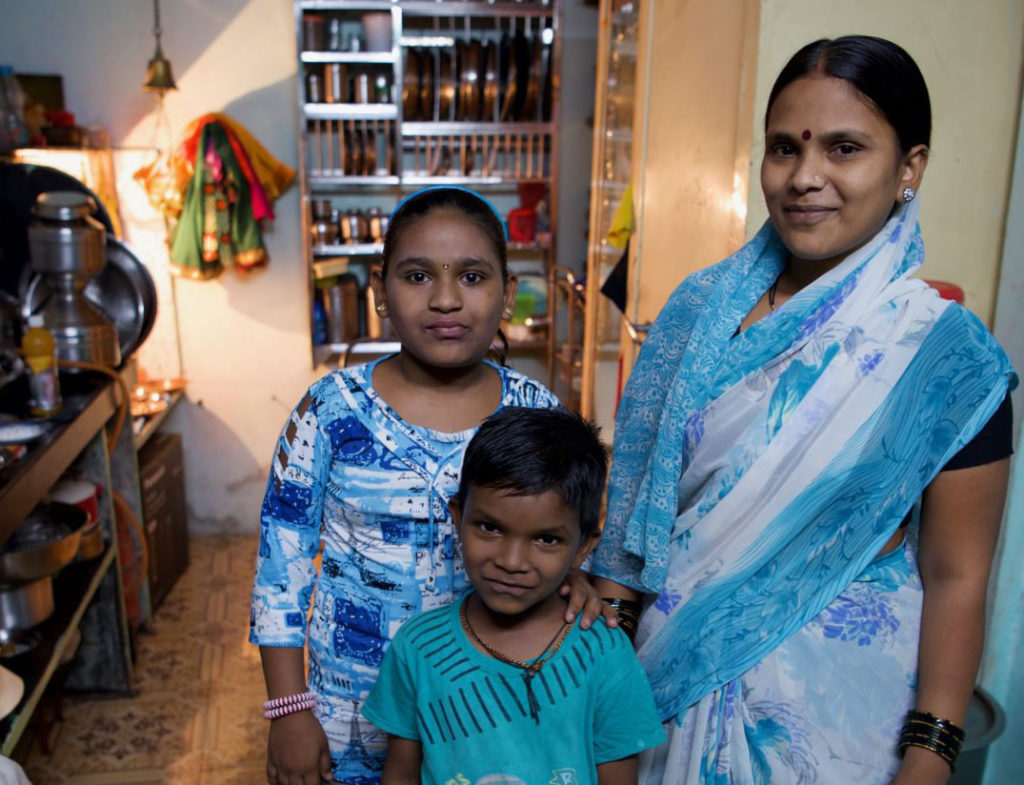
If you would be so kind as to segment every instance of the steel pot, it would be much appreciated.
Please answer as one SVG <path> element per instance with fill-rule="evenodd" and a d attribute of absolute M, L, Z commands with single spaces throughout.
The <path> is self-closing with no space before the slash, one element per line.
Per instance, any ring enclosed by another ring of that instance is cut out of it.
<path fill-rule="evenodd" d="M 352 208 L 348 212 L 341 216 L 339 222 L 341 235 L 343 242 L 352 244 L 363 242 L 368 234 L 368 227 L 366 218 L 358 209 Z"/>
<path fill-rule="evenodd" d="M 51 577 L 43 577 L 30 582 L 5 586 L 0 586 L 0 629 L 5 631 L 26 629 L 41 623 L 50 617 L 55 607 Z"/>
<path fill-rule="evenodd" d="M 389 223 L 389 216 L 383 213 L 379 207 L 373 207 L 368 210 L 368 222 L 370 238 L 376 243 L 382 243 Z"/>

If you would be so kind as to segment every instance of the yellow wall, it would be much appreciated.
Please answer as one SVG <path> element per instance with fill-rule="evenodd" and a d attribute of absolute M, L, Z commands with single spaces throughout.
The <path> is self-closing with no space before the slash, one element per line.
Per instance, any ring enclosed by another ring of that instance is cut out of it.
<path fill-rule="evenodd" d="M 633 145 L 634 199 L 638 232 L 631 246 L 630 318 L 639 323 L 652 321 L 673 289 L 687 275 L 715 262 L 742 244 L 750 147 L 750 112 L 757 27 L 757 0 L 726 0 L 714 3 L 703 0 L 642 0 Z"/>
<path fill-rule="evenodd" d="M 1022 60 L 1024 56 L 1024 4 L 1018 0 L 862 0 L 854 5 L 836 0 L 762 0 L 754 112 L 747 233 L 750 237 L 767 217 L 759 187 L 759 166 L 763 151 L 763 114 L 771 84 L 787 59 L 802 45 L 816 39 L 855 33 L 883 36 L 903 46 L 919 64 L 928 85 L 933 107 L 932 153 L 921 194 L 922 226 L 927 254 L 923 277 L 951 281 L 965 289 L 967 306 L 991 325 L 1020 103 Z"/>

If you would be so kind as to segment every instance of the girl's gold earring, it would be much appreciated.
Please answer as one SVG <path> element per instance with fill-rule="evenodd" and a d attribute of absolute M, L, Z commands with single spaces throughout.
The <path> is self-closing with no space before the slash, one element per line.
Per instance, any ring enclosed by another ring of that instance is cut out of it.
<path fill-rule="evenodd" d="M 502 316 L 506 320 L 510 319 L 513 315 L 512 309 L 507 308 L 503 310 Z"/>
<path fill-rule="evenodd" d="M 375 306 L 375 310 L 378 315 L 382 317 L 387 315 L 387 307 L 386 303 L 379 303 Z"/>

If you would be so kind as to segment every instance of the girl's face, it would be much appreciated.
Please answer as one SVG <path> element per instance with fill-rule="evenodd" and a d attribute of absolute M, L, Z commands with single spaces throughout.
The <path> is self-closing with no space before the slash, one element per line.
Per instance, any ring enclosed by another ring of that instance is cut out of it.
<path fill-rule="evenodd" d="M 402 351 L 426 365 L 438 368 L 464 368 L 482 361 L 497 332 L 503 311 L 514 306 L 516 283 L 513 275 L 503 282 L 500 261 L 486 233 L 473 221 L 456 210 L 440 209 L 429 213 L 407 226 L 398 238 L 389 261 L 386 280 L 375 272 L 371 278 L 376 302 L 386 303 L 393 328 L 402 345 Z"/>
<path fill-rule="evenodd" d="M 927 148 L 921 144 L 902 154 L 895 130 L 873 105 L 846 81 L 821 74 L 798 78 L 780 92 L 768 115 L 761 182 L 771 221 L 795 260 L 817 263 L 823 273 L 869 241 L 883 227 L 895 204 L 903 201 L 902 192 L 907 185 L 917 189 L 925 166 Z"/>

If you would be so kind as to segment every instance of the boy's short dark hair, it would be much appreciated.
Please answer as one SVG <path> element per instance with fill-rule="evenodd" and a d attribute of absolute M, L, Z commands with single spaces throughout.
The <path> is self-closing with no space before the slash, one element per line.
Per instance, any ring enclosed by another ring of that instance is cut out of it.
<path fill-rule="evenodd" d="M 507 490 L 514 495 L 535 495 L 554 490 L 566 505 L 578 511 L 581 534 L 588 537 L 598 533 L 601 504 L 608 468 L 608 454 L 595 426 L 578 415 L 564 408 L 542 409 L 523 407 L 508 407 L 500 410 L 486 420 L 471 440 L 465 453 L 457 499 L 463 505 L 471 487 Z"/>

